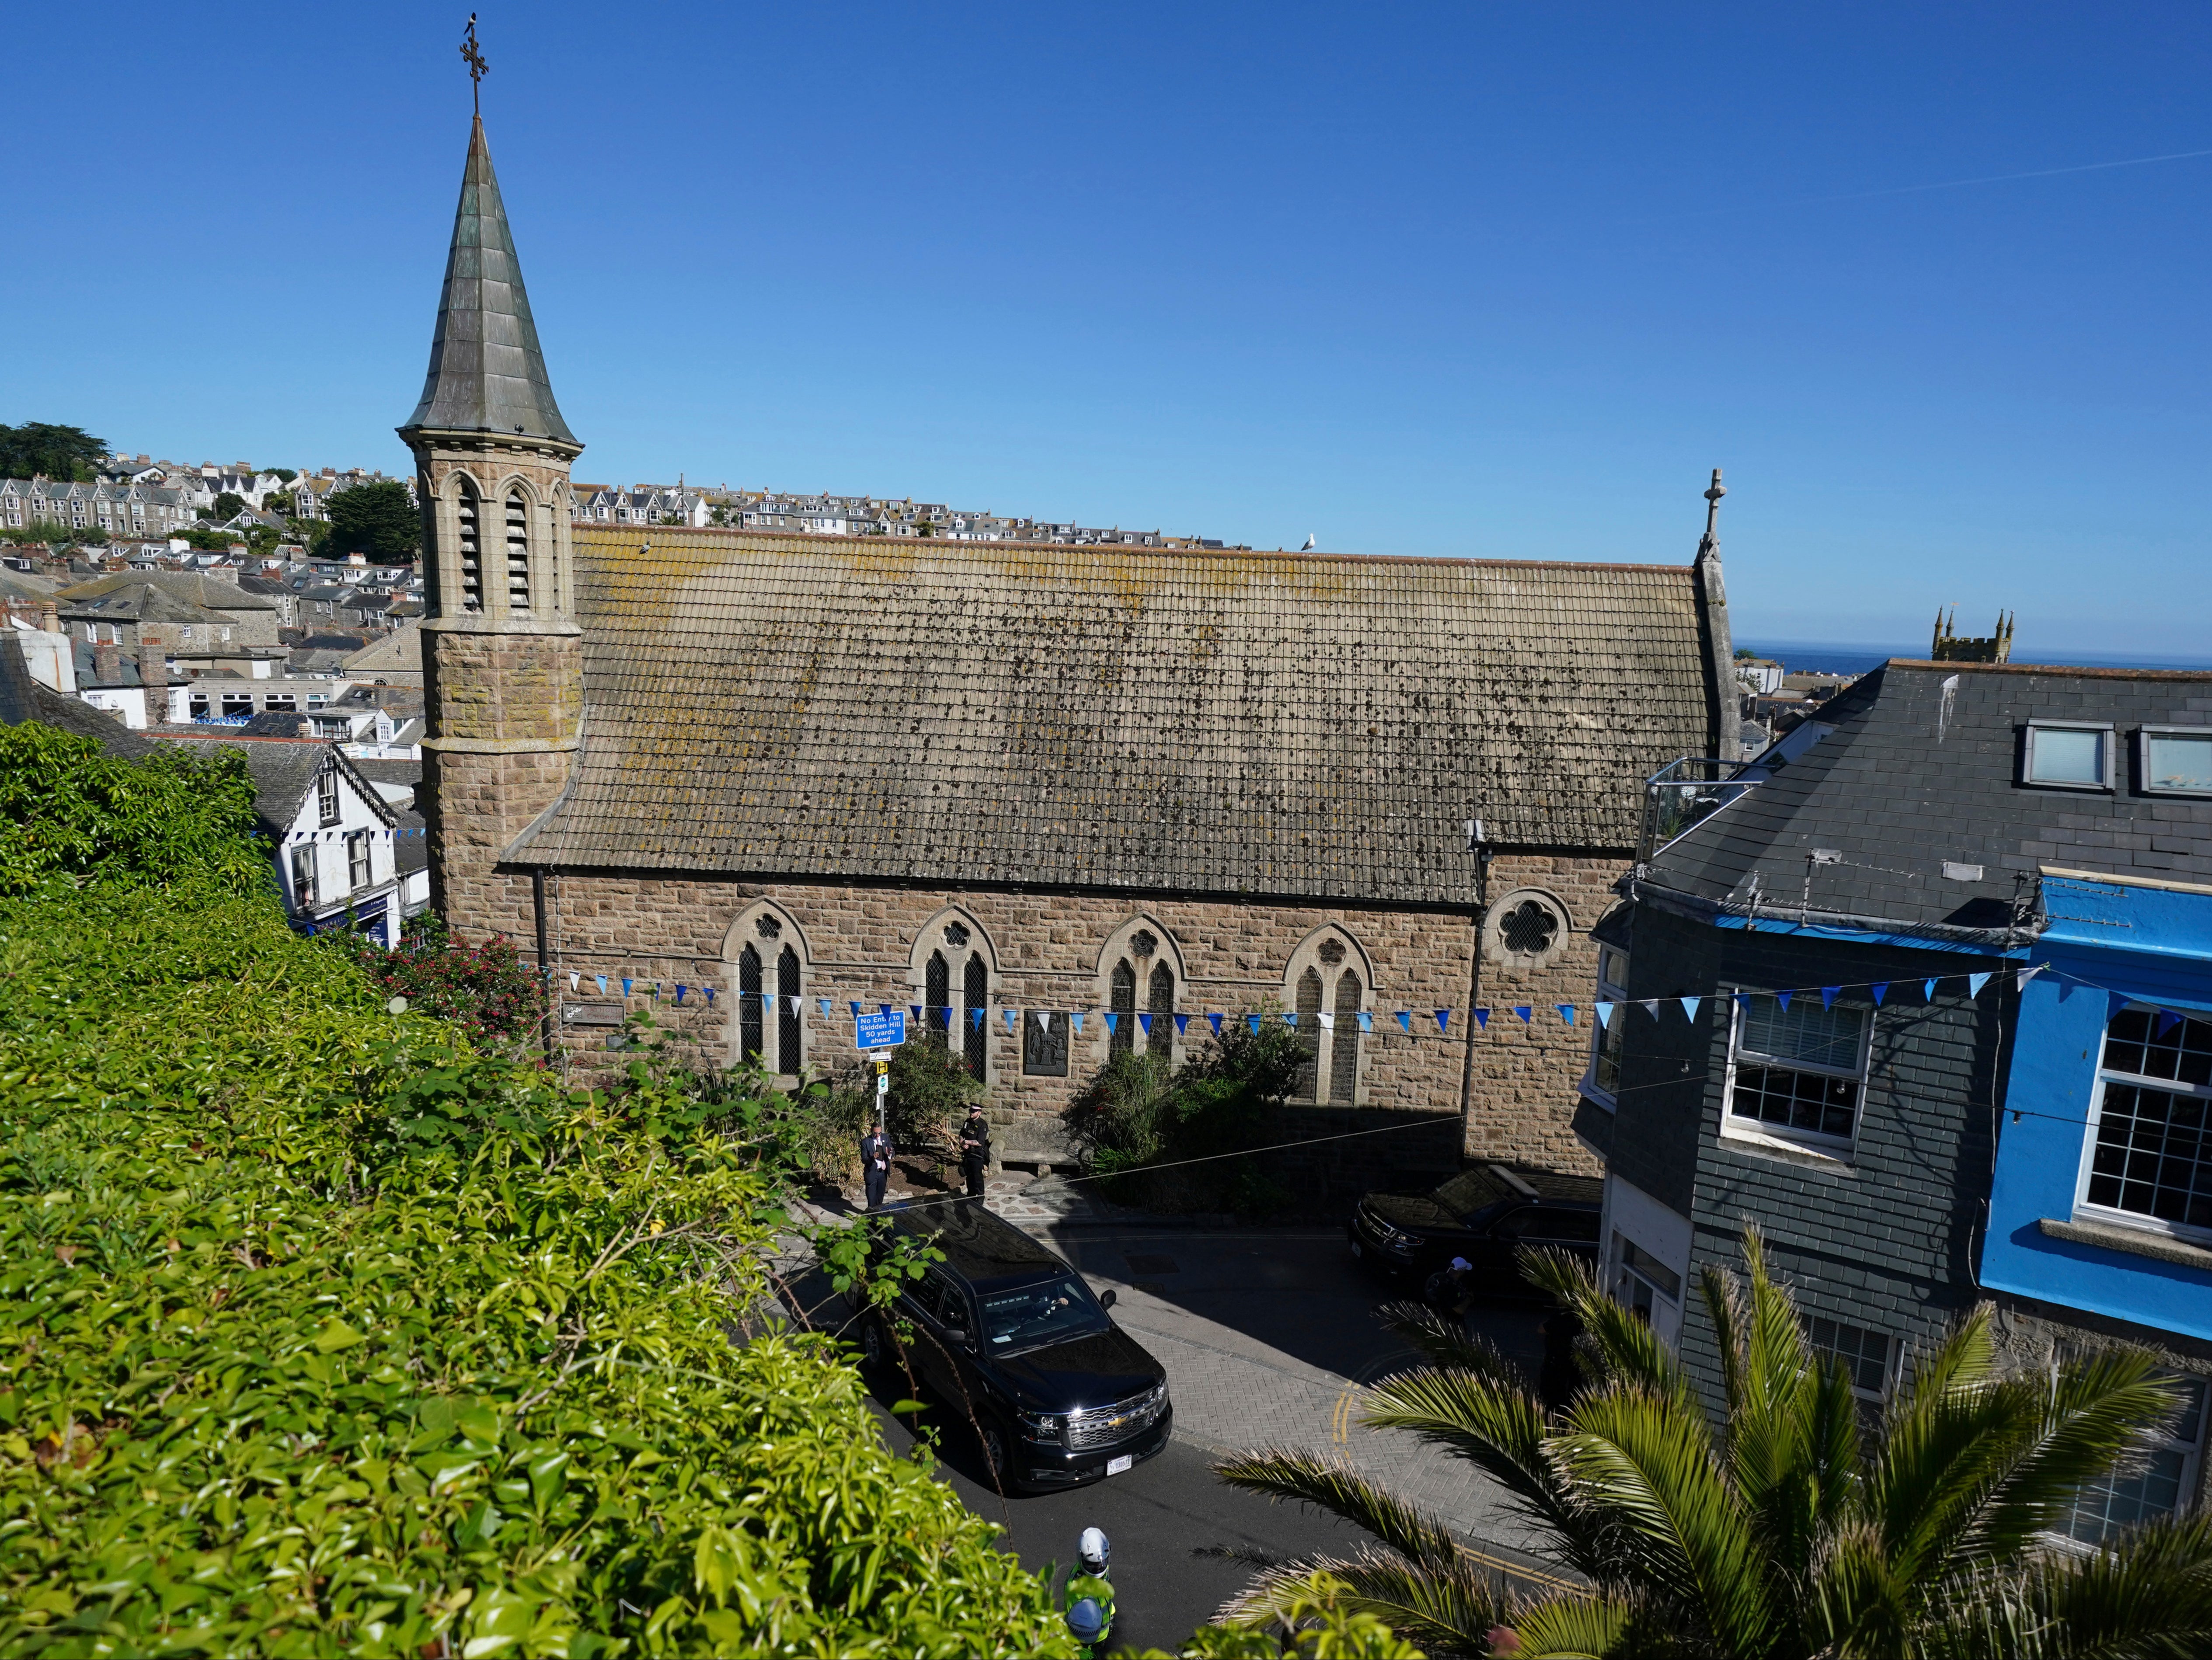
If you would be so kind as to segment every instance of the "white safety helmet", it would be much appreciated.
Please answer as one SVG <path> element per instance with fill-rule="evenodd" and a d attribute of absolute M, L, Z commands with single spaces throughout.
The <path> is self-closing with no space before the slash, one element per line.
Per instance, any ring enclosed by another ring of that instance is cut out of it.
<path fill-rule="evenodd" d="M 1091 1527 L 1085 1529 L 1079 1537 L 1078 1553 L 1079 1561 L 1085 1570 L 1095 1574 L 1104 1573 L 1109 1560 L 1110 1547 L 1106 1535 L 1100 1529 Z"/>

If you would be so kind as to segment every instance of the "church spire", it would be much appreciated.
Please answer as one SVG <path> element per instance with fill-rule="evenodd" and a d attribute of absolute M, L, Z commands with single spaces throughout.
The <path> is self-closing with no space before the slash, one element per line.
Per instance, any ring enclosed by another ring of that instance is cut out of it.
<path fill-rule="evenodd" d="M 580 447 L 562 417 L 551 390 L 480 117 L 474 121 L 424 389 L 419 404 L 400 432 L 489 433 Z"/>

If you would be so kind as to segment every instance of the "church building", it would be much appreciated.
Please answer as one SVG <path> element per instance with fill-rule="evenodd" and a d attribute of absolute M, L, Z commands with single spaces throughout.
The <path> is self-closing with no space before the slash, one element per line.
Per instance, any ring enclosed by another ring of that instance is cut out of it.
<path fill-rule="evenodd" d="M 1295 1011 L 1310 1057 L 1297 1093 L 1316 1111 L 1431 1115 L 1466 1153 L 1586 1171 L 1598 1164 L 1570 1126 L 1594 1035 L 1558 1012 L 1594 995 L 1596 924 L 1637 849 L 1645 778 L 1680 757 L 1735 753 L 1731 645 L 1712 517 L 1694 560 L 1674 565 L 988 544 L 571 522 L 569 467 L 582 448 L 555 401 L 480 119 L 472 131 L 426 385 L 401 435 L 416 456 L 428 569 L 426 780 L 434 901 L 457 931 L 534 942 L 553 978 L 561 1039 L 584 1061 L 623 1010 L 646 1007 L 714 1058 L 792 1078 L 855 1060 L 852 1003 L 919 1006 L 986 1085 L 1001 1161 L 1064 1158 L 1057 1114 L 1116 1044 L 1146 1044 L 1181 1062 L 1212 1035 L 1206 1014 Z"/>

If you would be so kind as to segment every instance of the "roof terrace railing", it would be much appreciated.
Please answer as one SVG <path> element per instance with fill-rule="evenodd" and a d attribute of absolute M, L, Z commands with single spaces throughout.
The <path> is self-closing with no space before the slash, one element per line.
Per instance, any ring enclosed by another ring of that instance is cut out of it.
<path fill-rule="evenodd" d="M 1762 782 L 1764 779 L 1742 777 L 1743 763 L 1711 757 L 1681 757 L 1646 780 L 1637 862 L 1645 864 L 1662 848 L 1700 822 Z"/>

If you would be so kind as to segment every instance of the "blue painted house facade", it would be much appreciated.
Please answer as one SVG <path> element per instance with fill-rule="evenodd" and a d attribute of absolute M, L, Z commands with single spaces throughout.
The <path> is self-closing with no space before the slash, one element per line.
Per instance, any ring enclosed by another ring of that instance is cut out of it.
<path fill-rule="evenodd" d="M 2204 1502 L 2207 1389 L 2212 1389 L 2212 676 L 1897 661 L 1863 680 L 1723 787 L 1701 790 L 1691 827 L 1650 846 L 1622 886 L 1624 903 L 1601 924 L 1600 996 L 1613 1010 L 1595 1037 L 1576 1128 L 1607 1165 L 1603 1267 L 1610 1290 L 1648 1315 L 1717 1401 L 1720 1356 L 1696 1286 L 1703 1266 L 1740 1267 L 1743 1234 L 1755 1225 L 1796 1296 L 1815 1349 L 1842 1360 L 1870 1406 L 1889 1396 L 1954 1319 L 1986 1303 L 2008 1364 L 2031 1369 L 2058 1352 L 2119 1341 L 2158 1351 L 2193 1402 L 2137 1473 L 2082 1495 L 2067 1531 L 2091 1542 L 2142 1517 Z"/>

